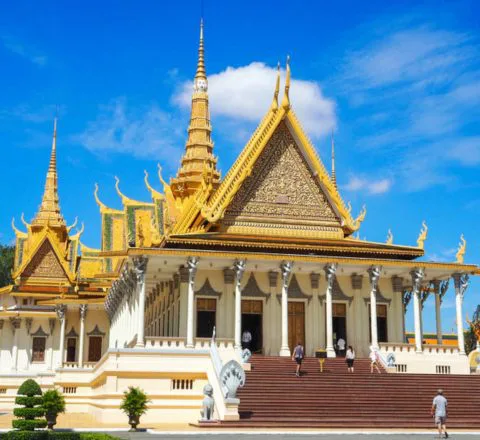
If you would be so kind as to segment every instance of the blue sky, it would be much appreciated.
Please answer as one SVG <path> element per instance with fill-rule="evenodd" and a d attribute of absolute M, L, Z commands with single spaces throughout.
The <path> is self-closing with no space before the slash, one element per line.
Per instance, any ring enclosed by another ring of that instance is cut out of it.
<path fill-rule="evenodd" d="M 478 231 L 480 204 L 480 46 L 479 5 L 477 1 L 369 2 L 264 1 L 222 2 L 205 0 L 206 63 L 209 77 L 215 148 L 224 174 L 270 105 L 277 61 L 284 65 L 287 54 L 291 55 L 293 105 L 328 168 L 330 132 L 335 130 L 337 178 L 344 198 L 351 201 L 356 213 L 365 202 L 369 210 L 360 235 L 374 241 L 384 241 L 390 228 L 397 243 L 414 245 L 423 219 L 430 226 L 425 255 L 428 260 L 453 261 L 461 232 L 467 240 L 466 262 L 480 263 L 480 235 Z M 149 199 L 142 180 L 144 168 L 154 174 L 159 161 L 167 177 L 175 172 L 183 149 L 188 118 L 188 102 L 196 63 L 200 1 L 84 2 L 73 4 L 4 1 L 0 7 L 0 79 L 3 86 L 0 106 L 2 214 L 0 218 L 0 242 L 12 243 L 11 217 L 32 219 L 40 202 L 51 143 L 52 118 L 59 107 L 58 161 L 61 207 L 68 222 L 76 216 L 87 225 L 82 241 L 91 246 L 100 245 L 100 217 L 92 194 L 95 182 L 99 182 L 101 199 L 109 206 L 121 206 L 114 189 L 114 175 L 120 177 L 122 192 L 136 199 Z M 443 329 L 450 332 L 455 325 L 453 292 L 448 293 L 443 314 Z M 479 282 L 473 281 L 465 298 L 465 310 L 471 313 L 479 301 Z M 425 330 L 434 330 L 433 313 L 425 313 Z M 428 300 L 426 312 L 433 312 L 433 299 Z"/>

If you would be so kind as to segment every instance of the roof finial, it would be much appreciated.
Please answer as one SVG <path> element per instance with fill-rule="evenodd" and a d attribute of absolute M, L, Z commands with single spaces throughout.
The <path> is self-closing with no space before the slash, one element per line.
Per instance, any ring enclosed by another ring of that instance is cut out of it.
<path fill-rule="evenodd" d="M 291 75 L 290 66 L 290 56 L 287 56 L 286 71 L 286 78 L 284 94 L 282 102 L 282 107 L 287 111 L 290 107 L 289 91 L 290 87 L 290 79 Z"/>
<path fill-rule="evenodd" d="M 203 18 L 201 18 L 200 25 L 200 36 L 198 54 L 197 68 L 195 78 L 195 80 L 199 79 L 203 79 L 206 80 L 206 73 L 204 55 L 204 29 Z M 196 80 L 195 83 L 197 82 Z"/>
<path fill-rule="evenodd" d="M 38 212 L 32 223 L 34 225 L 44 225 L 65 226 L 65 222 L 61 214 L 60 210 L 58 194 L 58 183 L 57 170 L 56 149 L 57 127 L 57 116 L 55 116 L 54 123 L 52 145 L 49 166 L 46 179 L 45 188 L 41 204 Z"/>
<path fill-rule="evenodd" d="M 276 85 L 273 99 L 271 107 L 273 111 L 276 111 L 278 108 L 278 100 L 280 84 L 280 62 L 278 62 L 277 67 L 277 72 Z"/>
<path fill-rule="evenodd" d="M 331 157 L 332 161 L 331 170 L 331 178 L 334 186 L 337 190 L 337 185 L 335 167 L 335 153 L 334 134 L 332 129 L 331 138 Z"/>

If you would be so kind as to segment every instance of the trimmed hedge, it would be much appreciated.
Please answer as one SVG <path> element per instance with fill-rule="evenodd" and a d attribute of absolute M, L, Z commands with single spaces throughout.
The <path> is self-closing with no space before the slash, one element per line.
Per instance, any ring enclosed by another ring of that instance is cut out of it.
<path fill-rule="evenodd" d="M 34 429 L 40 428 L 44 428 L 48 425 L 45 419 L 24 420 L 25 419 L 17 419 L 12 421 L 12 427 L 23 431 L 34 431 Z"/>
<path fill-rule="evenodd" d="M 32 431 L 28 432 L 24 431 L 11 431 L 0 436 L 1 439 L 10 440 L 121 440 L 117 437 L 115 437 L 102 433 L 90 433 L 47 431 Z"/>

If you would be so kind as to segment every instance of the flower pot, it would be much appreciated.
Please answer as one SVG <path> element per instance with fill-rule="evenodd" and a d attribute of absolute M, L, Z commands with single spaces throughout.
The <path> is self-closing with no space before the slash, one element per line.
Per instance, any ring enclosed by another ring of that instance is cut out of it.
<path fill-rule="evenodd" d="M 139 421 L 140 417 L 136 415 L 129 415 L 129 423 L 131 427 L 130 431 L 132 432 L 137 431 L 137 426 L 139 423 Z"/>
<path fill-rule="evenodd" d="M 46 415 L 47 424 L 47 428 L 50 430 L 52 430 L 54 429 L 54 425 L 56 425 L 57 421 L 57 414 L 55 413 L 51 413 L 47 412 Z"/>

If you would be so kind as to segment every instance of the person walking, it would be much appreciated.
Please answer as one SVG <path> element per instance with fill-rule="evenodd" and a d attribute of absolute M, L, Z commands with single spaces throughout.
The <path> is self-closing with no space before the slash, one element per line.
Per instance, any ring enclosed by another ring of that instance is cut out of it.
<path fill-rule="evenodd" d="M 350 344 L 346 353 L 347 372 L 355 373 L 354 372 L 354 368 L 353 366 L 355 358 L 355 353 L 352 346 Z"/>
<path fill-rule="evenodd" d="M 345 356 L 345 350 L 346 342 L 341 336 L 337 341 L 337 347 L 339 356 Z"/>
<path fill-rule="evenodd" d="M 297 364 L 296 369 L 296 376 L 300 378 L 301 372 L 301 367 L 302 361 L 304 357 L 304 348 L 301 343 L 302 342 L 298 342 L 296 347 L 294 349 L 292 356 L 292 360 L 295 360 L 296 364 Z"/>
<path fill-rule="evenodd" d="M 369 356 L 371 363 L 371 374 L 373 374 L 374 367 L 380 375 L 380 373 L 381 373 L 378 366 L 377 354 L 374 348 L 372 347 L 370 347 L 370 352 Z"/>
<path fill-rule="evenodd" d="M 447 408 L 448 404 L 447 400 L 443 395 L 443 390 L 440 389 L 437 391 L 437 395 L 433 400 L 431 411 L 431 415 L 435 417 L 435 424 L 437 425 L 439 436 L 439 438 L 442 438 L 442 430 L 444 434 L 444 438 L 449 438 L 448 434 L 446 430 Z"/>
<path fill-rule="evenodd" d="M 251 350 L 250 349 L 252 339 L 252 335 L 250 331 L 247 329 L 243 331 L 242 338 L 242 348 Z"/>

